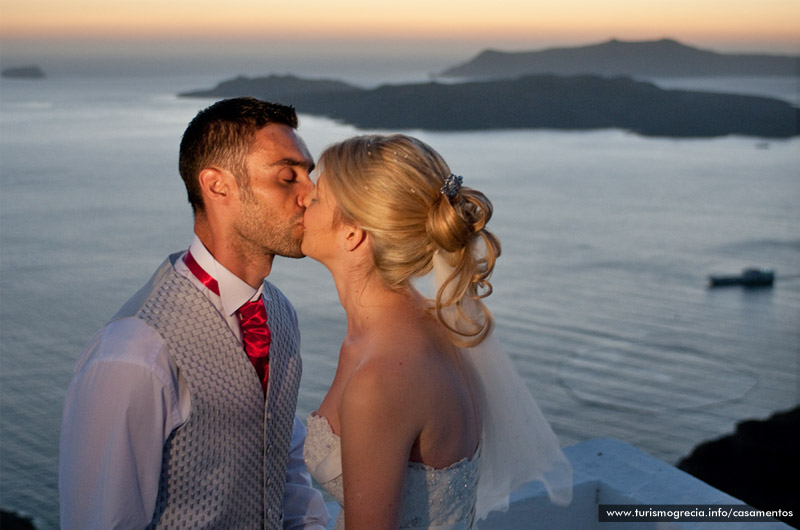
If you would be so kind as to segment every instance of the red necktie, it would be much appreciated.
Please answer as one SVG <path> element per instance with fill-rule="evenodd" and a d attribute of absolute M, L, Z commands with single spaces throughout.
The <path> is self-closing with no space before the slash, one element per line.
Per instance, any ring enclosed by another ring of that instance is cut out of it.
<path fill-rule="evenodd" d="M 237 312 L 240 319 L 244 348 L 259 377 L 263 389 L 266 394 L 268 384 L 269 370 L 269 352 L 271 341 L 271 333 L 267 323 L 267 314 L 263 301 L 260 297 L 257 301 L 250 301 L 241 306 Z"/>
<path fill-rule="evenodd" d="M 268 384 L 269 368 L 269 351 L 271 340 L 271 333 L 267 323 L 267 315 L 263 301 L 260 297 L 257 301 L 248 301 L 236 311 L 240 321 L 242 336 L 242 341 L 246 352 L 258 375 L 262 388 L 266 394 Z M 184 261 L 191 272 L 210 290 L 219 296 L 219 283 L 203 269 L 187 250 Z"/>

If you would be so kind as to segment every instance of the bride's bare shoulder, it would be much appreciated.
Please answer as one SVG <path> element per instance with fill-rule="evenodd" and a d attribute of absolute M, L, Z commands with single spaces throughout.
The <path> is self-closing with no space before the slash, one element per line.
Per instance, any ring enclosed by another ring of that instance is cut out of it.
<path fill-rule="evenodd" d="M 349 376 L 345 390 L 347 394 L 356 395 L 362 398 L 370 398 L 373 394 L 378 398 L 408 393 L 410 388 L 419 386 L 420 380 L 425 378 L 429 371 L 426 366 L 430 362 L 426 353 L 429 346 L 424 338 L 414 334 L 405 334 L 389 331 L 380 333 L 376 333 L 374 337 L 355 346 L 360 352 L 351 352 L 359 360 Z"/>

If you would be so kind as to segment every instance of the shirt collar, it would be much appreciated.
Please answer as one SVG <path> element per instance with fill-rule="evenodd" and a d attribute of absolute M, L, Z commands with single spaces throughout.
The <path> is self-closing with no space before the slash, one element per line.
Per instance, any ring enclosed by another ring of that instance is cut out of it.
<path fill-rule="evenodd" d="M 227 315 L 231 316 L 245 303 L 252 300 L 256 300 L 262 295 L 263 284 L 256 289 L 221 265 L 206 248 L 196 234 L 193 239 L 189 250 L 197 263 L 211 276 L 218 282 L 221 300 L 223 309 Z"/>

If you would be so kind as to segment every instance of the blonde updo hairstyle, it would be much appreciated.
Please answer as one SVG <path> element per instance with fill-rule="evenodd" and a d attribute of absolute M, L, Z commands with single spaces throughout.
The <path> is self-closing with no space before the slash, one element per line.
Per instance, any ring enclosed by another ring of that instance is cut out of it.
<path fill-rule="evenodd" d="M 444 257 L 452 271 L 439 289 L 429 311 L 448 329 L 451 341 L 460 346 L 478 345 L 491 331 L 493 324 L 491 313 L 481 300 L 491 293 L 490 277 L 500 250 L 499 240 L 485 228 L 493 212 L 491 203 L 480 191 L 464 186 L 451 198 L 440 191 L 451 171 L 438 153 L 420 140 L 403 135 L 370 135 L 355 137 L 328 147 L 319 158 L 319 165 L 327 187 L 338 204 L 337 222 L 348 222 L 361 228 L 369 234 L 375 268 L 387 286 L 398 289 L 408 288 L 413 279 L 425 276 L 432 271 L 434 253 Z M 457 309 L 456 318 L 445 316 L 447 308 Z M 469 311 L 464 311 L 466 300 L 471 300 Z"/>

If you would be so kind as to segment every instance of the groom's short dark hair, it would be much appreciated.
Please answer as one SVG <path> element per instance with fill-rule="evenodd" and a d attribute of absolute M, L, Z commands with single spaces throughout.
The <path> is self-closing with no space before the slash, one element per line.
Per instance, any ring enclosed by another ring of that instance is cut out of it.
<path fill-rule="evenodd" d="M 229 170 L 234 174 L 240 187 L 246 188 L 248 184 L 245 162 L 250 151 L 254 136 L 257 131 L 270 124 L 283 124 L 295 129 L 299 124 L 294 107 L 263 101 L 249 96 L 218 101 L 197 114 L 184 132 L 180 146 L 179 171 L 187 190 L 188 198 L 194 213 L 205 211 L 198 180 L 200 171 L 213 165 Z"/>

